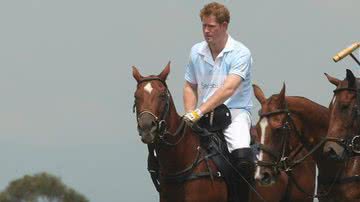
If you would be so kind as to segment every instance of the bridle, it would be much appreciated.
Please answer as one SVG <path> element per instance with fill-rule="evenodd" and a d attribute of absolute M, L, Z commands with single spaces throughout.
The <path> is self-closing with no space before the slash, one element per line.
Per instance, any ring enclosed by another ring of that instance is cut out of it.
<path fill-rule="evenodd" d="M 259 149 L 269 154 L 273 157 L 274 161 L 257 161 L 257 166 L 269 167 L 273 169 L 277 175 L 282 171 L 286 173 L 297 189 L 305 194 L 310 198 L 319 197 L 319 195 L 314 195 L 306 192 L 299 184 L 294 177 L 292 173 L 292 169 L 304 161 L 324 144 L 326 140 L 324 139 L 314 146 L 312 147 L 308 140 L 305 137 L 297 128 L 289 110 L 286 105 L 285 109 L 281 109 L 270 112 L 261 113 L 259 112 L 260 119 L 264 117 L 268 117 L 279 114 L 286 114 L 286 118 L 284 124 L 276 129 L 281 133 L 282 137 L 281 143 L 282 147 L 281 149 L 281 153 L 273 150 L 262 144 L 258 144 Z M 292 151 L 286 157 L 286 151 L 289 146 L 289 142 L 290 136 L 292 131 L 294 131 L 295 136 L 299 139 L 301 143 Z M 304 147 L 308 152 L 307 154 L 298 159 L 294 159 L 303 149 Z"/>
<path fill-rule="evenodd" d="M 282 170 L 286 169 L 287 166 L 286 166 L 288 158 L 285 156 L 289 133 L 290 128 L 289 126 L 288 117 L 287 119 L 283 125 L 277 128 L 282 135 L 281 144 L 282 146 L 281 153 L 272 149 L 271 149 L 267 146 L 262 144 L 258 144 L 259 149 L 262 150 L 270 155 L 274 160 L 275 161 L 268 161 L 258 160 L 257 163 L 258 166 L 268 167 L 272 167 L 275 172 L 278 173 Z M 261 113 L 259 112 L 260 119 L 271 116 L 285 113 L 289 118 L 289 112 L 287 108 L 283 109 L 277 110 L 271 112 Z"/>
<path fill-rule="evenodd" d="M 160 81 L 165 87 L 166 88 L 165 93 L 165 104 L 164 109 L 161 114 L 162 115 L 158 116 L 153 113 L 149 109 L 145 109 L 139 112 L 137 109 L 136 103 L 136 99 L 135 99 L 133 107 L 133 113 L 136 113 L 138 128 L 139 130 L 139 122 L 142 116 L 146 114 L 147 114 L 153 117 L 155 122 L 156 128 L 156 141 L 165 145 L 170 146 L 174 146 L 176 145 L 183 139 L 185 132 L 186 125 L 184 121 L 181 121 L 181 122 L 175 133 L 170 133 L 167 129 L 167 125 L 166 118 L 168 117 L 170 108 L 170 93 L 168 89 L 167 84 L 162 79 L 158 77 L 153 76 L 151 77 L 142 78 L 139 82 L 138 80 L 137 88 L 140 84 L 144 82 L 153 81 Z M 167 135 L 176 136 L 181 133 L 181 135 L 178 140 L 174 143 L 167 141 L 165 136 Z"/>
<path fill-rule="evenodd" d="M 258 166 L 268 167 L 272 167 L 275 172 L 278 173 L 281 171 L 289 172 L 297 165 L 303 161 L 324 143 L 320 142 L 319 144 L 312 148 L 310 144 L 305 137 L 297 128 L 294 122 L 290 112 L 287 107 L 283 109 L 276 110 L 271 112 L 259 113 L 260 119 L 264 117 L 269 117 L 275 115 L 282 114 L 286 114 L 285 123 L 281 126 L 275 129 L 282 135 L 281 146 L 281 153 L 273 150 L 269 148 L 265 145 L 261 144 L 258 145 L 259 149 L 269 154 L 273 157 L 274 161 L 257 161 Z M 286 157 L 286 152 L 289 145 L 289 141 L 291 133 L 293 130 L 296 136 L 300 140 L 301 144 Z M 304 147 L 308 150 L 308 154 L 301 158 L 302 159 L 292 160 L 292 159 L 297 156 Z"/>
<path fill-rule="evenodd" d="M 352 123 L 352 127 L 356 132 L 352 134 L 348 134 L 345 138 L 331 137 L 326 138 L 326 141 L 335 142 L 339 145 L 345 149 L 346 153 L 347 154 L 345 158 L 349 158 L 351 157 L 360 155 L 360 127 L 360 106 L 360 90 L 358 86 L 360 85 L 358 79 L 356 81 L 356 88 L 348 87 L 344 87 L 338 88 L 333 91 L 335 96 L 337 92 L 347 91 L 351 91 L 356 93 L 356 102 L 352 109 L 351 116 Z M 355 129 L 354 124 L 356 124 L 358 128 L 357 130 Z"/>
<path fill-rule="evenodd" d="M 350 158 L 360 156 L 360 127 L 360 89 L 360 80 L 356 79 L 356 88 L 348 87 L 341 87 L 334 90 L 334 97 L 338 92 L 345 91 L 351 91 L 356 93 L 356 102 L 353 108 L 351 113 L 352 123 L 352 128 L 356 131 L 355 133 L 346 135 L 345 138 L 329 137 L 325 138 L 325 141 L 335 142 L 339 145 L 344 148 L 345 151 L 343 157 L 342 161 L 344 162 L 343 166 L 339 170 L 337 175 L 334 180 L 331 184 L 343 184 L 356 182 L 360 181 L 360 175 L 347 176 L 340 178 L 339 177 L 345 166 Z M 357 131 L 355 126 L 356 123 Z"/>

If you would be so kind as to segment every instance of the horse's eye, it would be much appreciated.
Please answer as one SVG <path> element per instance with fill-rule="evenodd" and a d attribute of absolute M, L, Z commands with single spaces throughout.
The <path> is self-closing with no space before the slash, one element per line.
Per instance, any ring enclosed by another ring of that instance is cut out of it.
<path fill-rule="evenodd" d="M 166 93 L 162 93 L 158 96 L 162 99 L 166 99 L 167 95 Z"/>

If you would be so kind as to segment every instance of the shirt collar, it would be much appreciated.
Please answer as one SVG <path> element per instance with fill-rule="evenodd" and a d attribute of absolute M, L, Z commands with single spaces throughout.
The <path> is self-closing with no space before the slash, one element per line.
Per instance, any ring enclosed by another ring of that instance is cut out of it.
<path fill-rule="evenodd" d="M 232 51 L 234 48 L 234 41 L 232 37 L 228 34 L 228 38 L 224 48 L 219 54 L 218 57 L 222 57 L 224 53 Z M 204 56 L 207 56 L 212 57 L 211 54 L 210 49 L 207 42 L 205 41 L 204 41 L 198 51 L 198 53 Z"/>

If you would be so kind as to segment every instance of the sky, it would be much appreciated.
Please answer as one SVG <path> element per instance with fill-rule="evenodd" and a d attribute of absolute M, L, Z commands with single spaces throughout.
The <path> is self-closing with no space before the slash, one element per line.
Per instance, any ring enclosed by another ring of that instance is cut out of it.
<path fill-rule="evenodd" d="M 158 74 L 171 60 L 171 71 L 167 81 L 179 113 L 183 113 L 182 98 L 183 77 L 191 46 L 203 40 L 199 11 L 208 1 L 181 1 L 169 0 L 165 1 L 67 0 L 0 0 L 0 158 L 2 165 L 0 176 L 0 190 L 5 189 L 9 182 L 26 174 L 33 174 L 45 171 L 60 177 L 64 183 L 83 194 L 92 202 L 140 202 L 157 201 L 158 197 L 146 169 L 147 150 L 137 134 L 135 117 L 132 112 L 133 96 L 136 85 L 130 66 L 135 65 L 143 75 Z M 280 91 L 284 81 L 287 95 L 304 96 L 325 106 L 329 105 L 334 87 L 326 79 L 324 72 L 341 79 L 345 77 L 345 69 L 350 68 L 359 76 L 359 66 L 349 57 L 335 64 L 331 58 L 339 51 L 360 39 L 360 0 L 303 0 L 299 1 L 279 0 L 271 1 L 251 0 L 235 1 L 220 1 L 229 8 L 231 15 L 229 34 L 235 39 L 245 44 L 250 50 L 254 60 L 252 81 L 260 86 L 267 97 Z M 254 97 L 253 120 L 256 123 L 259 106 Z"/>

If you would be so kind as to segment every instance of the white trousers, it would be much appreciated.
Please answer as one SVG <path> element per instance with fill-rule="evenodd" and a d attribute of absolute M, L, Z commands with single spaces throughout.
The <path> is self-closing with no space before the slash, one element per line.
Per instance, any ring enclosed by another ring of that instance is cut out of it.
<path fill-rule="evenodd" d="M 242 109 L 230 109 L 231 114 L 232 118 L 232 122 L 228 127 L 228 128 L 224 130 L 224 134 L 227 145 L 229 152 L 231 152 L 236 149 L 243 148 L 249 148 L 251 139 L 250 134 L 251 121 L 251 117 L 250 113 L 246 110 Z"/>

